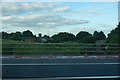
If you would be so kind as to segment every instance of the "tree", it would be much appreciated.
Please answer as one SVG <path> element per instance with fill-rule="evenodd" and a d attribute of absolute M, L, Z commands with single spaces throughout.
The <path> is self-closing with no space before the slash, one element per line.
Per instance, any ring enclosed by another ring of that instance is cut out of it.
<path fill-rule="evenodd" d="M 78 42 L 83 43 L 94 43 L 94 38 L 91 36 L 93 35 L 85 31 L 80 31 L 82 32 L 79 32 L 76 36 Z"/>
<path fill-rule="evenodd" d="M 17 40 L 17 37 L 15 33 L 10 33 L 10 39 L 13 40 Z"/>
<path fill-rule="evenodd" d="M 44 39 L 44 42 L 51 42 L 51 38 L 52 37 L 45 35 L 41 38 Z"/>
<path fill-rule="evenodd" d="M 106 39 L 106 37 L 103 31 L 100 31 L 99 35 L 100 33 L 100 40 L 102 40 Z"/>
<path fill-rule="evenodd" d="M 38 37 L 41 38 L 42 36 L 41 32 L 40 34 L 39 32 Z"/>
<path fill-rule="evenodd" d="M 28 38 L 33 37 L 33 33 L 31 31 L 27 30 L 28 31 L 24 31 L 22 35 L 24 36 L 22 37 L 27 37 Z"/>
<path fill-rule="evenodd" d="M 21 40 L 22 39 L 22 35 L 21 32 L 17 32 L 15 33 L 10 33 L 9 37 L 10 37 L 11 40 Z"/>
<path fill-rule="evenodd" d="M 44 34 L 43 38 L 51 38 L 49 36 L 45 35 Z"/>
<path fill-rule="evenodd" d="M 109 33 L 107 39 L 107 43 L 120 43 L 120 21 L 118 25 L 118 26 Z"/>
<path fill-rule="evenodd" d="M 57 34 L 52 36 L 53 40 L 53 42 L 70 42 L 68 41 L 72 42 L 70 41 L 75 41 L 76 39 L 75 35 L 74 35 L 70 33 L 64 32 L 59 33 Z"/>
<path fill-rule="evenodd" d="M 17 37 L 17 40 L 21 40 L 22 38 L 22 33 L 21 32 L 17 32 L 15 33 Z"/>
<path fill-rule="evenodd" d="M 2 32 L 2 39 L 9 39 L 9 34 L 6 32 Z"/>
<path fill-rule="evenodd" d="M 100 40 L 99 32 L 95 31 L 93 34 L 93 36 L 95 40 L 95 41 Z"/>
<path fill-rule="evenodd" d="M 105 40 L 106 37 L 103 31 L 97 32 L 96 30 L 93 34 L 94 40 L 96 41 L 101 40 Z"/>

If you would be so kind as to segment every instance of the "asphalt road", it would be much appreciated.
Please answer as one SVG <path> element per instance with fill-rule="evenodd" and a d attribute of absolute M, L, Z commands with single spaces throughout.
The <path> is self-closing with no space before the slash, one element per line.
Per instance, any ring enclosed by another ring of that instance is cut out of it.
<path fill-rule="evenodd" d="M 2 77 L 5 78 L 56 78 L 73 77 L 109 77 L 120 76 L 119 73 L 119 67 L 120 65 L 117 58 L 112 58 L 90 59 L 16 59 L 14 58 L 8 59 L 7 58 L 2 60 Z"/>
<path fill-rule="evenodd" d="M 78 58 L 80 59 L 76 58 L 70 59 L 71 58 L 67 58 L 59 59 L 61 58 L 55 59 L 54 58 L 48 59 L 41 59 L 37 58 L 39 59 L 31 58 L 33 59 L 27 58 L 29 59 L 23 58 L 4 58 L 3 60 L 2 58 L 2 63 L 5 64 L 29 64 L 27 63 L 32 64 L 39 63 L 37 64 L 44 63 L 118 63 L 120 61 L 120 57 L 119 59 L 117 58 Z"/>

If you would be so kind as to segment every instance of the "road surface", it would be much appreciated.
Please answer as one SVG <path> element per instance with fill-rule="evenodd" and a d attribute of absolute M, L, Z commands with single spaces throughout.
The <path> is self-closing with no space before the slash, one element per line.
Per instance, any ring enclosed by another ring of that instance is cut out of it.
<path fill-rule="evenodd" d="M 2 60 L 2 73 L 3 78 L 66 78 L 80 78 L 95 77 L 93 78 L 102 77 L 110 77 L 108 78 L 118 77 L 120 76 L 119 73 L 119 68 L 120 64 L 118 58 L 98 58 L 94 59 L 90 58 L 86 59 L 82 58 L 78 59 L 34 59 L 18 58 L 6 58 Z"/>

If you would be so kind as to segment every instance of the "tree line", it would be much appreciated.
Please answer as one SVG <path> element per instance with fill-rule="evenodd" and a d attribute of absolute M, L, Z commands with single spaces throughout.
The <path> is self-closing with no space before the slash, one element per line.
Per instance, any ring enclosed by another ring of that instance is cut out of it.
<path fill-rule="evenodd" d="M 108 35 L 108 37 L 106 37 L 103 31 L 97 32 L 99 31 L 94 31 L 94 33 L 92 34 L 86 31 L 81 31 L 76 35 L 75 35 L 71 33 L 65 32 L 61 32 L 57 34 L 56 34 L 51 37 L 47 35 L 42 36 L 41 32 L 38 36 L 37 38 L 35 34 L 34 36 L 33 33 L 29 30 L 27 30 L 22 32 L 18 32 L 12 33 L 14 32 L 10 33 L 4 32 L 4 31 L 0 33 L 2 35 L 2 39 L 7 40 L 13 40 L 24 41 L 28 41 L 43 42 L 56 42 L 54 43 L 63 42 L 72 42 L 87 43 L 96 43 L 97 41 L 104 40 L 108 43 L 120 43 L 120 35 L 119 37 L 120 31 L 120 22 L 117 27 L 111 31 Z"/>
<path fill-rule="evenodd" d="M 47 35 L 42 36 L 44 37 L 40 36 L 43 34 L 39 34 L 39 35 L 37 38 L 35 34 L 34 36 L 33 33 L 29 30 L 27 30 L 22 32 L 18 32 L 12 33 L 2 32 L 2 39 L 7 40 L 16 40 L 20 41 L 23 40 L 21 41 L 33 40 L 37 42 L 41 42 L 43 40 L 45 42 L 57 42 L 55 43 L 60 42 L 73 42 L 88 43 L 93 43 L 99 40 L 103 40 L 107 38 L 106 37 L 104 33 L 105 32 L 99 31 L 101 32 L 96 31 L 92 34 L 90 34 L 90 33 L 85 31 L 81 31 L 76 35 L 75 35 L 71 33 L 65 32 L 61 32 L 57 34 L 56 34 L 51 37 Z"/>

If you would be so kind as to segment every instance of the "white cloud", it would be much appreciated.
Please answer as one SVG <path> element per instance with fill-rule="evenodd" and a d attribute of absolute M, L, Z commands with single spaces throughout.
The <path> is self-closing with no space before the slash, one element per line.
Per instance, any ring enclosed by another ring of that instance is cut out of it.
<path fill-rule="evenodd" d="M 53 14 L 61 12 L 64 12 L 64 14 L 67 13 L 67 14 L 70 13 L 74 13 L 72 12 L 76 13 L 76 11 L 72 11 L 69 6 L 65 6 L 58 8 L 56 8 L 54 7 L 62 3 L 58 2 L 53 2 L 55 3 L 51 2 L 47 2 L 49 3 L 45 2 L 44 3 L 42 2 L 37 2 L 39 3 L 33 2 L 35 3 L 27 3 L 29 2 L 25 3 L 27 2 L 20 3 L 12 2 L 10 3 L 2 3 L 2 16 L 10 16 L 21 15 L 25 15 L 40 14 L 45 14 L 43 13 L 47 14 L 45 13 Z"/>
<path fill-rule="evenodd" d="M 2 14 L 3 16 L 16 15 L 27 13 L 35 13 L 41 11 L 47 11 L 45 10 L 50 11 L 55 5 L 56 7 L 57 3 L 51 4 L 53 3 L 41 3 L 43 2 L 35 3 L 16 3 L 12 2 L 14 3 L 10 2 L 12 3 L 1 3 L 2 5 Z"/>
<path fill-rule="evenodd" d="M 0 20 L 2 20 L 4 26 L 12 26 L 21 27 L 19 26 L 28 27 L 47 27 L 52 28 L 60 26 L 66 26 L 67 24 L 67 26 L 71 25 L 75 25 L 82 24 L 90 22 L 86 20 L 72 19 L 62 18 L 61 16 L 55 15 L 32 15 L 30 16 L 21 16 L 17 17 L 13 16 L 7 16 L 0 18 Z"/>
<path fill-rule="evenodd" d="M 52 10 L 56 12 L 62 12 L 67 11 L 71 8 L 67 6 L 59 8 Z"/>

